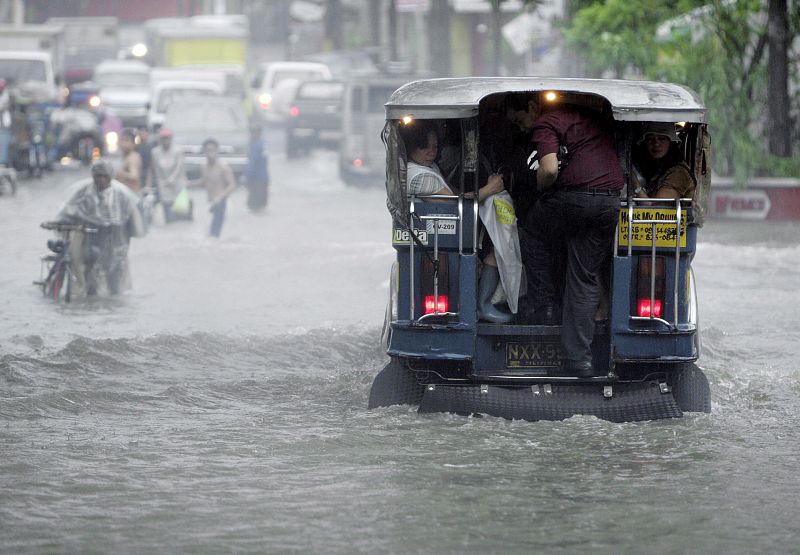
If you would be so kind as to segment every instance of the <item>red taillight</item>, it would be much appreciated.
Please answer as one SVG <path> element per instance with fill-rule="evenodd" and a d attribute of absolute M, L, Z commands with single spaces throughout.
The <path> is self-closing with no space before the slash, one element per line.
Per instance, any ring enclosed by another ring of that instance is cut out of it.
<path fill-rule="evenodd" d="M 638 256 L 638 267 L 636 289 L 636 303 L 634 307 L 634 315 L 647 318 L 651 317 L 662 318 L 665 294 L 665 258 L 659 256 L 654 259 L 650 256 Z M 653 300 L 651 308 L 651 297 Z"/>
<path fill-rule="evenodd" d="M 431 257 L 423 255 L 422 258 L 420 282 L 421 290 L 422 307 L 425 314 L 444 314 L 450 312 L 449 293 L 450 295 L 449 280 L 449 275 L 448 254 L 440 251 L 438 263 L 435 263 Z M 435 267 L 438 267 L 438 272 L 435 271 Z"/>
<path fill-rule="evenodd" d="M 360 168 L 363 164 L 362 160 L 360 159 L 357 159 L 353 160 L 353 166 L 357 168 Z"/>
<path fill-rule="evenodd" d="M 651 317 L 651 302 L 649 298 L 646 299 L 639 299 L 638 304 L 638 316 L 643 317 Z M 662 301 L 659 299 L 655 299 L 652 304 L 652 313 L 653 317 L 660 318 L 662 313 Z"/>
<path fill-rule="evenodd" d="M 295 106 L 292 106 L 289 111 L 291 117 L 297 117 L 299 113 L 299 109 Z"/>
<path fill-rule="evenodd" d="M 435 297 L 431 295 L 425 297 L 425 314 L 432 314 L 436 312 L 440 313 L 444 313 L 448 312 L 449 304 L 448 296 L 439 294 L 438 299 L 438 307 L 435 301 Z"/>

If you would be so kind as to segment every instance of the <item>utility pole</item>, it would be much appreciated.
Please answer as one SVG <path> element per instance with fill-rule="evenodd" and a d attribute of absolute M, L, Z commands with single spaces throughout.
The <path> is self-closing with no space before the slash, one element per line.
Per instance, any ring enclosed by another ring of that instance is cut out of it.
<path fill-rule="evenodd" d="M 394 61 L 398 60 L 397 28 L 397 14 L 394 0 L 390 0 L 388 3 L 388 21 L 389 43 L 389 57 L 390 61 Z"/>
<path fill-rule="evenodd" d="M 767 29 L 769 54 L 768 59 L 768 83 L 769 99 L 768 124 L 769 152 L 775 156 L 788 157 L 792 156 L 789 111 L 788 74 L 788 13 L 787 0 L 769 0 Z"/>
<path fill-rule="evenodd" d="M 450 28 L 450 24 L 451 8 L 448 0 L 431 0 L 429 23 L 429 28 L 433 31 L 429 33 L 430 39 L 430 65 L 436 76 L 446 77 L 451 75 Z"/>
<path fill-rule="evenodd" d="M 381 2 L 377 0 L 367 2 L 369 28 L 370 26 L 370 45 L 374 47 L 381 47 Z"/>
<path fill-rule="evenodd" d="M 500 26 L 501 18 L 500 5 L 502 0 L 491 0 L 491 29 L 492 43 L 493 65 L 492 70 L 494 75 L 496 76 L 500 74 L 501 59 L 501 31 Z"/>
<path fill-rule="evenodd" d="M 342 24 L 341 5 L 340 0 L 327 0 L 325 15 L 325 37 L 331 49 L 339 51 L 342 47 Z"/>

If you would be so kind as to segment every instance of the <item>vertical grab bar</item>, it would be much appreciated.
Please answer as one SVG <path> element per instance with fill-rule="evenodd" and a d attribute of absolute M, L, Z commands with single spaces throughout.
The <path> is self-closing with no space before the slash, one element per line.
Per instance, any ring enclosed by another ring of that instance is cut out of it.
<path fill-rule="evenodd" d="M 408 227 L 409 231 L 409 244 L 410 248 L 409 253 L 410 258 L 409 263 L 409 304 L 410 310 L 409 317 L 409 321 L 414 321 L 415 307 L 415 292 L 414 288 L 415 274 L 414 270 L 415 262 L 415 242 L 411 236 L 414 232 L 413 215 L 415 211 L 415 197 L 412 196 L 409 203 L 409 223 Z"/>
<path fill-rule="evenodd" d="M 675 220 L 633 220 L 633 207 L 637 199 L 632 199 L 628 206 L 628 256 L 632 256 L 633 228 L 633 223 L 650 223 L 652 236 L 650 251 L 651 257 L 650 296 L 650 320 L 658 320 L 669 326 L 668 322 L 654 316 L 657 236 L 657 227 L 659 223 L 675 225 L 675 246 L 674 257 L 675 263 L 673 281 L 673 318 L 671 327 L 677 329 L 679 322 L 679 299 L 680 271 L 682 229 L 681 228 L 683 220 L 682 211 L 682 201 L 692 199 L 675 199 Z M 633 317 L 633 319 L 646 319 L 648 318 Z"/>
<path fill-rule="evenodd" d="M 674 282 L 674 297 L 673 301 L 674 319 L 674 325 L 677 330 L 678 324 L 678 308 L 679 297 L 678 293 L 680 260 L 681 236 L 682 213 L 681 212 L 681 199 L 677 198 L 675 202 L 676 204 L 676 236 L 675 259 Z"/>

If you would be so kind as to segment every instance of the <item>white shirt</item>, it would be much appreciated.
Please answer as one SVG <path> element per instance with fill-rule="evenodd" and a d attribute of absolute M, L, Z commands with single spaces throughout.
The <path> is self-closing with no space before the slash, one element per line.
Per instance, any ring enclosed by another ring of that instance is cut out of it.
<path fill-rule="evenodd" d="M 407 193 L 417 195 L 430 195 L 435 194 L 444 189 L 449 193 L 453 193 L 445 181 L 438 167 L 435 163 L 430 167 L 421 165 L 409 160 L 407 167 Z"/>

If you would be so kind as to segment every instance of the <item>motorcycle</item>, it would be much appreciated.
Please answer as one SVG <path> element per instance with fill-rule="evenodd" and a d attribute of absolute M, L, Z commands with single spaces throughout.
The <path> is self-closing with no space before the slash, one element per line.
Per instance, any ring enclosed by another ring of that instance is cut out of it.
<path fill-rule="evenodd" d="M 56 155 L 59 159 L 66 156 L 79 160 L 83 165 L 88 165 L 92 162 L 96 148 L 102 153 L 103 142 L 101 138 L 100 127 L 97 116 L 91 111 L 83 108 L 70 106 L 56 111 L 52 117 L 54 124 L 58 131 L 56 145 Z"/>

